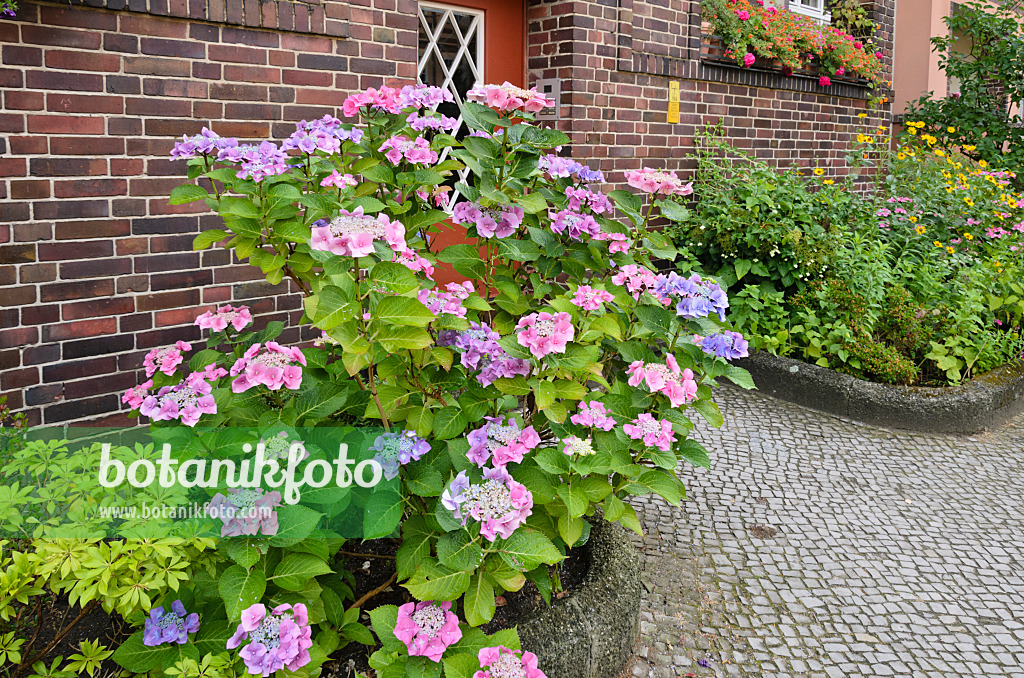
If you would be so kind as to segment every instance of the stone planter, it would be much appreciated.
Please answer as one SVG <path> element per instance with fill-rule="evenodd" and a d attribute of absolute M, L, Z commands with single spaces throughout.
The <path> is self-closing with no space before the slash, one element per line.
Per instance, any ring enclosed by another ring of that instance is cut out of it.
<path fill-rule="evenodd" d="M 538 656 L 540 666 L 549 678 L 614 678 L 620 674 L 632 656 L 634 644 L 638 637 L 641 596 L 638 555 L 625 530 L 620 525 L 598 520 L 593 526 L 586 548 L 590 552 L 590 567 L 581 587 L 530 617 L 516 621 L 523 645 Z"/>
<path fill-rule="evenodd" d="M 895 386 L 870 382 L 811 364 L 762 352 L 756 352 L 749 357 L 734 363 L 750 372 L 758 389 L 775 397 L 820 411 L 888 428 L 947 433 L 974 433 L 1003 424 L 1024 409 L 1024 363 L 1006 364 L 959 386 L 942 388 Z"/>

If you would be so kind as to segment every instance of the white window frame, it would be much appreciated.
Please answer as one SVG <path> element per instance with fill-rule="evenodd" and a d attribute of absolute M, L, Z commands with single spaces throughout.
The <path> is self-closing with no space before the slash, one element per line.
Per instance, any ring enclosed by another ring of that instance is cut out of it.
<path fill-rule="evenodd" d="M 787 0 L 787 7 L 791 12 L 807 16 L 819 22 L 827 25 L 831 23 L 831 13 L 826 9 L 826 0 L 809 0 L 817 5 L 816 7 L 809 6 L 802 4 L 802 0 Z"/>

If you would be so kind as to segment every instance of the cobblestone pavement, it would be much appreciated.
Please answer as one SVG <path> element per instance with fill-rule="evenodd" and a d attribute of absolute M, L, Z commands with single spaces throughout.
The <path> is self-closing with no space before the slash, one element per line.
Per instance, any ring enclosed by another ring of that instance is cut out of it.
<path fill-rule="evenodd" d="M 679 509 L 653 499 L 636 502 L 647 533 L 641 544 L 645 590 L 639 655 L 631 671 L 636 677 L 721 676 L 768 676 L 834 678 L 841 676 L 988 677 L 1024 678 L 1024 416 L 997 432 L 970 437 L 885 431 L 842 420 L 753 393 L 723 388 L 719 399 L 726 421 L 720 430 L 699 426 L 694 435 L 712 452 L 712 470 L 683 468 L 689 497 Z"/>

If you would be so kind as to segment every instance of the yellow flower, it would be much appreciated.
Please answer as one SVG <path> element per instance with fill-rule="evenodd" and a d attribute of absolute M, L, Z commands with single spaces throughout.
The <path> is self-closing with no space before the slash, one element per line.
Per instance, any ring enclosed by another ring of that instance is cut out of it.
<path fill-rule="evenodd" d="M 970 233 L 965 233 L 964 236 L 967 240 L 973 240 L 974 238 L 974 236 Z"/>
<path fill-rule="evenodd" d="M 933 241 L 934 246 L 938 247 L 942 247 L 943 245 L 940 241 L 936 240 L 937 241 Z"/>
<path fill-rule="evenodd" d="M 911 216 L 907 219 L 912 223 L 917 223 L 918 219 L 919 218 L 915 216 Z"/>
<path fill-rule="evenodd" d="M 956 132 L 956 128 L 951 126 L 949 127 L 947 127 L 947 132 L 950 133 L 954 133 Z"/>
<path fill-rule="evenodd" d="M 917 129 L 913 127 L 908 128 L 908 132 L 912 135 L 916 135 L 917 133 Z"/>
<path fill-rule="evenodd" d="M 974 201 L 970 198 L 964 198 L 964 202 L 969 206 L 974 206 Z"/>
<path fill-rule="evenodd" d="M 820 176 L 825 173 L 824 172 L 825 170 L 821 168 L 817 168 L 813 170 L 813 173 L 818 176 Z"/>
<path fill-rule="evenodd" d="M 867 117 L 867 114 L 862 112 L 858 114 L 858 118 L 860 118 L 862 119 Z"/>
<path fill-rule="evenodd" d="M 987 167 L 988 165 L 987 161 L 986 161 L 982 159 L 978 161 L 978 165 L 983 168 Z"/>
<path fill-rule="evenodd" d="M 822 182 L 826 185 L 830 185 L 834 184 L 834 180 L 828 179 L 827 179 Z"/>
<path fill-rule="evenodd" d="M 897 155 L 897 159 L 901 160 L 905 159 L 906 155 L 903 153 L 898 153 Z"/>
<path fill-rule="evenodd" d="M 976 150 L 977 147 L 974 145 L 966 145 L 962 147 L 964 148 L 963 149 L 967 151 L 972 151 Z"/>
<path fill-rule="evenodd" d="M 951 254 L 955 253 L 955 249 L 953 247 L 949 246 L 947 248 L 946 246 L 946 251 L 950 254 Z"/>
<path fill-rule="evenodd" d="M 926 231 L 926 227 L 922 225 L 920 225 L 915 229 L 917 233 L 917 234 L 922 235 L 927 232 Z"/>
<path fill-rule="evenodd" d="M 944 151 L 940 149 L 936 149 L 935 152 L 936 155 L 940 157 L 945 157 L 945 155 Z"/>

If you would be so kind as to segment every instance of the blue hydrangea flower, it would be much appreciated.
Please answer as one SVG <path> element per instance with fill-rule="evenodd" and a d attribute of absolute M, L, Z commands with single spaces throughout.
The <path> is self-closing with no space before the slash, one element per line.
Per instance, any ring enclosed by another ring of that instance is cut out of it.
<path fill-rule="evenodd" d="M 188 639 L 188 634 L 197 632 L 199 628 L 199 617 L 197 613 L 188 614 L 180 600 L 176 600 L 172 605 L 172 611 L 168 612 L 162 607 L 157 607 L 152 610 L 149 617 L 145 621 L 143 640 L 145 646 L 155 646 L 175 642 L 179 644 L 185 644 Z"/>

